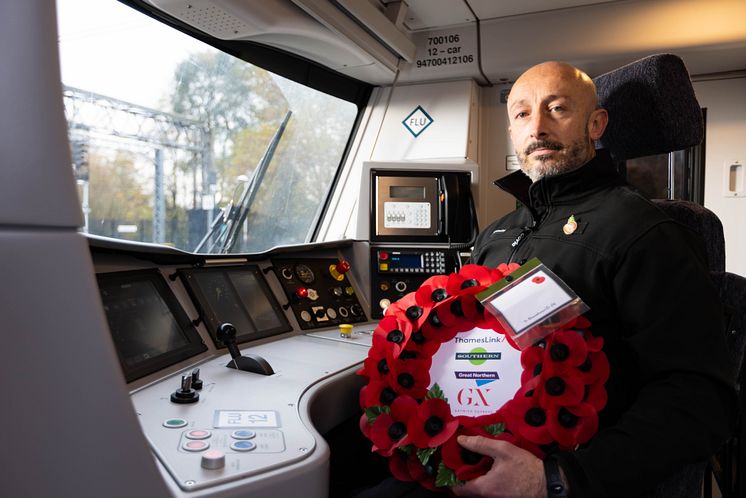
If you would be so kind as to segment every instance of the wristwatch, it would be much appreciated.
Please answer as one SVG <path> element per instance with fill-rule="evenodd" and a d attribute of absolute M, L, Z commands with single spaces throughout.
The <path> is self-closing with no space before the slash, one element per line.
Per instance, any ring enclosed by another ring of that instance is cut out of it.
<path fill-rule="evenodd" d="M 562 480 L 559 465 L 556 459 L 550 456 L 544 460 L 544 466 L 547 488 L 547 494 L 548 498 L 569 498 L 568 490 Z"/>

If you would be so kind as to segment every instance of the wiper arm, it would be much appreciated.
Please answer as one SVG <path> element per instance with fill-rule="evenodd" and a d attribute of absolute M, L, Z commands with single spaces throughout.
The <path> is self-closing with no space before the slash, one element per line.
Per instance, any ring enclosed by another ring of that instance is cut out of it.
<path fill-rule="evenodd" d="M 230 252 L 238 239 L 241 227 L 245 221 L 256 196 L 259 187 L 271 162 L 293 111 L 288 110 L 251 177 L 245 186 L 240 200 L 236 203 L 231 202 L 230 206 L 221 213 L 212 224 L 208 232 L 193 251 L 198 252 L 210 241 L 207 253 L 218 253 L 225 254 Z"/>

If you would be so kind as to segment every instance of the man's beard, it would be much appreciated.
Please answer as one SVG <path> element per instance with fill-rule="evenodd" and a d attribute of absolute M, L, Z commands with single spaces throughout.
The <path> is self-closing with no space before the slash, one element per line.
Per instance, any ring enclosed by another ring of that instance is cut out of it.
<path fill-rule="evenodd" d="M 582 139 L 577 140 L 566 146 L 562 143 L 543 140 L 536 141 L 525 148 L 523 152 L 518 152 L 518 158 L 521 164 L 521 168 L 533 183 L 544 177 L 557 175 L 577 169 L 589 160 L 590 137 L 586 131 L 586 136 Z M 559 156 L 552 154 L 542 155 L 529 159 L 529 155 L 534 151 L 543 148 L 559 151 Z"/>

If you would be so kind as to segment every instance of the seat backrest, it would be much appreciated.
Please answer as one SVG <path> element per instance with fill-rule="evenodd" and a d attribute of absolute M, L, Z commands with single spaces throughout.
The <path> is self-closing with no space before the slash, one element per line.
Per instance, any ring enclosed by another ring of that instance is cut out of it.
<path fill-rule="evenodd" d="M 709 272 L 725 272 L 725 241 L 722 222 L 713 212 L 703 206 L 690 201 L 678 200 L 659 200 L 652 201 L 670 217 L 690 228 L 700 235 L 704 243 L 707 255 Z"/>
<path fill-rule="evenodd" d="M 609 125 L 596 146 L 607 148 L 616 161 L 681 150 L 700 143 L 704 134 L 703 117 L 687 71 L 681 59 L 670 53 L 647 57 L 595 78 L 600 104 L 609 114 Z M 744 346 L 746 342 L 746 279 L 725 272 L 725 248 L 722 224 L 715 214 L 703 207 L 688 201 L 662 201 L 655 201 L 656 205 L 671 217 L 700 234 L 706 250 L 709 268 L 729 315 L 728 341 L 740 385 L 744 378 L 743 368 Z M 702 462 L 684 467 L 676 474 L 659 484 L 646 498 L 701 498 L 703 479 L 711 479 L 705 473 L 708 463 Z M 743 445 L 738 442 L 746 436 L 745 424 L 740 424 L 739 433 L 726 445 L 727 463 L 722 473 L 723 498 L 746 496 L 740 474 L 744 466 Z M 744 398 L 745 388 L 740 390 L 740 397 Z"/>

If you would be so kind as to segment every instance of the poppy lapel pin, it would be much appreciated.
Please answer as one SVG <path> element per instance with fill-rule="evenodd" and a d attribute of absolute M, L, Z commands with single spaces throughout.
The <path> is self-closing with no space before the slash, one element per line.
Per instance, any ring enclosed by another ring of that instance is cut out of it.
<path fill-rule="evenodd" d="M 573 234 L 577 229 L 578 225 L 573 214 L 568 219 L 566 223 L 564 225 L 562 229 L 564 234 L 569 236 Z"/>

